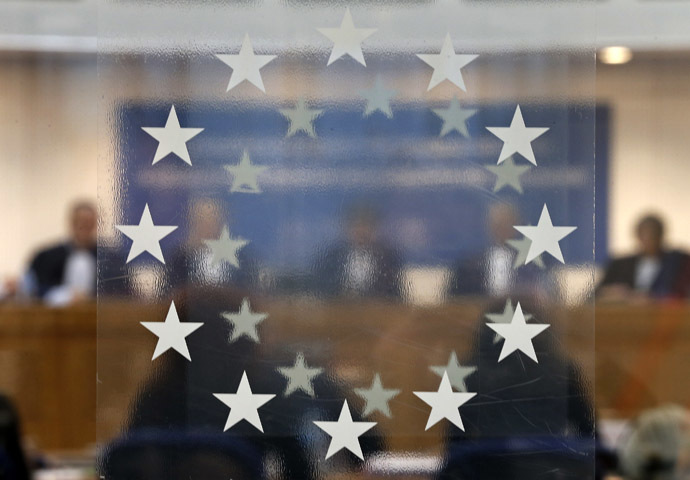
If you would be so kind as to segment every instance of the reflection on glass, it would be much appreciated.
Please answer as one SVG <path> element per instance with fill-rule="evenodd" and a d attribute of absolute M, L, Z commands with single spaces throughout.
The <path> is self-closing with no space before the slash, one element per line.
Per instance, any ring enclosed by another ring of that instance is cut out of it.
<path fill-rule="evenodd" d="M 444 35 L 445 15 L 460 15 L 459 7 L 401 2 L 346 10 L 344 5 L 241 4 L 196 10 L 192 4 L 169 4 L 170 11 L 189 14 L 188 20 L 167 19 L 190 44 L 161 48 L 155 33 L 126 42 L 122 6 L 115 1 L 102 19 L 101 78 L 106 136 L 100 185 L 103 211 L 99 275 L 99 436 L 104 445 L 99 469 L 106 478 L 416 478 L 593 478 L 594 414 L 589 383 L 592 353 L 592 309 L 565 300 L 589 297 L 591 279 L 580 297 L 571 293 L 570 272 L 591 273 L 593 232 L 593 106 L 589 89 L 570 90 L 566 73 L 574 68 L 585 84 L 594 73 L 587 48 L 507 55 L 462 35 Z M 146 252 L 128 262 L 133 241 L 113 226 L 136 225 L 146 204 L 155 225 L 178 227 L 156 241 L 163 258 Z M 168 122 L 173 106 L 177 121 L 165 136 L 150 133 Z M 412 33 L 408 39 L 399 35 L 406 24 Z M 203 19 L 210 21 L 208 31 L 198 31 Z M 216 17 L 228 15 L 224 30 Z"/>

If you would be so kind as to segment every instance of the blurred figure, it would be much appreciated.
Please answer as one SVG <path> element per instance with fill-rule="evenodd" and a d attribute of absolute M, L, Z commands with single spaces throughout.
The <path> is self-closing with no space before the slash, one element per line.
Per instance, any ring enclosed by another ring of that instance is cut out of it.
<path fill-rule="evenodd" d="M 690 412 L 678 406 L 669 405 L 645 412 L 637 420 L 633 426 L 629 438 L 620 451 L 620 462 L 623 475 L 629 480 L 680 480 L 690 477 Z"/>
<path fill-rule="evenodd" d="M 236 238 L 237 234 L 230 229 L 226 210 L 220 201 L 209 197 L 191 199 L 189 206 L 189 229 L 184 244 L 173 254 L 168 271 L 168 284 L 175 289 L 188 288 L 232 286 L 237 288 L 246 289 L 256 281 L 256 266 L 250 260 L 246 250 L 251 246 L 239 246 L 233 251 L 228 251 L 229 258 L 222 260 L 216 256 L 209 244 L 221 238 L 225 230 L 231 238 Z M 236 266 L 231 264 L 228 260 L 236 261 Z"/>
<path fill-rule="evenodd" d="M 496 203 L 489 207 L 487 218 L 487 228 L 491 241 L 491 245 L 477 255 L 461 263 L 456 269 L 451 286 L 451 294 L 458 295 L 486 295 L 496 298 L 501 298 L 520 293 L 528 293 L 534 285 L 534 278 L 538 268 L 536 262 L 528 265 L 516 265 L 516 259 L 519 253 L 515 248 L 511 248 L 508 243 L 519 235 L 514 226 L 520 224 L 517 210 L 512 204 Z"/>
<path fill-rule="evenodd" d="M 484 316 L 480 316 L 471 351 L 462 364 L 477 366 L 476 370 L 465 379 L 466 391 L 477 392 L 477 396 L 462 407 L 462 419 L 465 426 L 464 432 L 451 425 L 447 425 L 448 445 L 443 468 L 437 479 L 502 479 L 525 480 L 538 478 L 546 480 L 571 479 L 585 480 L 594 478 L 593 464 L 595 444 L 594 413 L 590 387 L 580 366 L 567 355 L 558 336 L 558 327 L 555 323 L 531 340 L 538 359 L 534 361 L 518 350 L 498 362 L 506 340 L 486 326 Z M 554 317 L 535 305 L 525 304 L 525 311 L 534 315 L 533 323 L 553 322 Z M 503 306 L 499 303 L 490 308 L 495 310 Z"/>
<path fill-rule="evenodd" d="M 21 294 L 39 298 L 51 305 L 64 305 L 93 298 L 96 290 L 96 236 L 98 215 L 95 205 L 88 201 L 79 201 L 72 206 L 69 217 L 70 237 L 67 241 L 40 251 L 33 258 L 19 288 Z"/>
<path fill-rule="evenodd" d="M 30 476 L 26 460 L 21 446 L 21 442 L 18 416 L 14 407 L 11 402 L 0 393 L 0 477 L 4 480 L 29 480 Z"/>
<path fill-rule="evenodd" d="M 315 277 L 315 287 L 320 293 L 330 296 L 354 296 L 399 298 L 401 294 L 400 282 L 401 272 L 401 264 L 399 256 L 395 250 L 378 239 L 378 231 L 379 217 L 371 207 L 364 205 L 355 205 L 348 211 L 344 224 L 344 239 L 329 248 L 316 262 L 314 267 Z"/>
<path fill-rule="evenodd" d="M 639 245 L 637 254 L 612 260 L 607 268 L 603 279 L 597 291 L 598 299 L 607 300 L 628 300 L 635 299 L 642 300 L 650 298 L 665 298 L 674 294 L 678 284 L 682 267 L 688 262 L 689 256 L 684 252 L 666 249 L 664 243 L 664 225 L 660 217 L 653 215 L 646 215 L 638 221 L 636 228 L 636 234 Z"/>

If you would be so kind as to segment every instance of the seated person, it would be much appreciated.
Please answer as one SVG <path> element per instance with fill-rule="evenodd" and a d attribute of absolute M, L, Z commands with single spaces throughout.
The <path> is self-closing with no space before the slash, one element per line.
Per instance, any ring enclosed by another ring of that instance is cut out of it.
<path fill-rule="evenodd" d="M 676 250 L 667 250 L 664 245 L 664 224 L 658 216 L 652 215 L 646 215 L 637 223 L 636 233 L 639 244 L 639 250 L 636 254 L 612 260 L 607 267 L 604 277 L 599 286 L 597 292 L 599 299 L 611 300 L 655 298 L 665 298 L 673 295 L 677 287 L 682 266 L 687 262 L 689 257 L 686 253 Z"/>
<path fill-rule="evenodd" d="M 349 211 L 344 223 L 344 239 L 331 246 L 318 258 L 313 268 L 315 276 L 315 288 L 323 294 L 330 296 L 399 297 L 401 293 L 400 289 L 401 263 L 397 252 L 377 238 L 378 216 L 369 206 L 354 206 Z"/>
<path fill-rule="evenodd" d="M 97 217 L 96 207 L 91 202 L 81 201 L 72 207 L 69 219 L 70 237 L 67 241 L 42 250 L 36 254 L 30 263 L 28 271 L 21 283 L 20 290 L 25 295 L 39 298 L 50 304 L 62 305 L 85 299 L 91 298 L 95 295 L 96 279 L 96 239 Z"/>

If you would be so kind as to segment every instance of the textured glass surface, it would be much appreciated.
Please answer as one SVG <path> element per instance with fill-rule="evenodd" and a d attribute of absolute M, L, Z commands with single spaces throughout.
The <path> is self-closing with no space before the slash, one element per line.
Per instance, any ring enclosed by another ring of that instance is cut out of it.
<path fill-rule="evenodd" d="M 99 15 L 100 146 L 99 329 L 98 339 L 100 474 L 109 479 L 280 479 L 341 478 L 583 479 L 594 477 L 593 337 L 594 149 L 594 5 L 585 2 L 381 1 L 359 2 L 281 1 L 187 2 L 104 2 Z M 527 252 L 542 245 L 542 254 L 532 260 Z"/>

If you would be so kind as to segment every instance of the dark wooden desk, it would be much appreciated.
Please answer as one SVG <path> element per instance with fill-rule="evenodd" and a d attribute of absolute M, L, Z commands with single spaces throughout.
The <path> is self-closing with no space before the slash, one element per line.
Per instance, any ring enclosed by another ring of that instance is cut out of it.
<path fill-rule="evenodd" d="M 384 304 L 331 304 L 294 300 L 253 302 L 256 308 L 271 314 L 260 331 L 265 348 L 292 341 L 321 342 L 328 346 L 329 366 L 347 382 L 365 386 L 370 380 L 361 372 L 382 371 L 390 383 L 410 389 L 436 389 L 439 380 L 428 374 L 428 366 L 446 364 L 450 348 L 461 354 L 469 347 L 483 307 L 476 301 L 457 302 L 439 307 L 418 307 Z M 91 305 L 62 309 L 28 306 L 0 305 L 0 389 L 13 397 L 19 406 L 25 432 L 40 449 L 51 450 L 81 449 L 96 441 L 96 306 Z M 630 417 L 643 409 L 660 403 L 675 402 L 687 406 L 690 399 L 690 366 L 690 304 L 667 304 L 640 306 L 600 305 L 596 307 L 596 405 L 601 417 Z M 136 305 L 122 302 L 102 303 L 99 310 L 98 351 L 99 402 L 98 438 L 104 441 L 118 434 L 127 413 L 127 408 L 138 388 L 151 372 L 151 356 L 157 339 L 139 325 L 139 321 L 162 321 L 169 305 Z M 594 371 L 592 306 L 551 311 L 551 320 L 559 331 L 559 338 L 568 353 L 590 377 Z M 391 407 L 414 422 L 422 422 L 427 412 L 408 397 Z M 392 447 L 407 448 L 405 438 L 399 438 Z"/>

